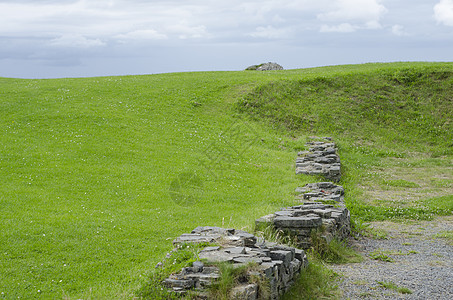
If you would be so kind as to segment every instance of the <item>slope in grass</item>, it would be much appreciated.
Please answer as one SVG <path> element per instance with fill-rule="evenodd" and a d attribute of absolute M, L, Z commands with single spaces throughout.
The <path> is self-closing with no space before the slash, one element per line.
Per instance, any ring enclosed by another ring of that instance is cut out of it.
<path fill-rule="evenodd" d="M 353 215 L 367 221 L 400 218 L 428 219 L 437 214 L 450 214 L 451 210 L 441 203 L 428 200 L 432 195 L 448 197 L 453 194 L 453 190 L 447 185 L 453 164 L 453 97 L 453 69 L 451 64 L 431 65 L 421 64 L 405 65 L 395 64 L 378 69 L 365 69 L 347 74 L 331 74 L 308 79 L 275 81 L 258 87 L 235 104 L 237 109 L 254 119 L 286 130 L 296 136 L 300 133 L 308 132 L 320 135 L 334 135 L 340 147 L 343 170 L 343 182 L 348 194 L 348 204 Z M 389 170 L 391 159 L 405 159 L 405 166 L 398 161 L 398 168 L 403 168 L 404 175 L 410 175 L 423 183 L 423 193 L 419 192 L 414 201 L 400 201 L 405 195 L 405 190 L 422 186 L 398 177 L 391 173 L 392 181 L 380 179 L 376 170 Z M 426 157 L 430 158 L 430 173 L 442 174 L 443 181 L 441 187 L 434 177 L 426 181 L 426 172 L 411 172 L 411 168 Z M 381 194 L 377 188 L 371 193 L 363 192 L 377 185 L 382 187 Z M 388 193 L 398 187 L 402 190 L 400 195 Z"/>
<path fill-rule="evenodd" d="M 154 266 L 170 249 L 173 238 L 200 225 L 224 226 L 251 229 L 254 219 L 292 203 L 294 188 L 315 179 L 295 176 L 293 163 L 296 150 L 303 148 L 306 135 L 316 133 L 332 134 L 340 143 L 346 178 L 344 184 L 351 198 L 351 206 L 361 207 L 360 194 L 354 187 L 368 167 L 383 157 L 398 155 L 408 148 L 445 156 L 451 155 L 451 99 L 446 96 L 451 89 L 451 64 L 404 64 L 344 66 L 275 72 L 221 72 L 164 74 L 160 75 L 48 80 L 23 80 L 0 78 L 0 229 L 0 297 L 36 299 L 62 298 L 127 299 L 146 279 Z M 237 112 L 235 102 L 240 102 L 241 112 Z"/>
<path fill-rule="evenodd" d="M 119 77 L 49 80 L 30 80 L 0 79 L 0 215 L 0 294 L 9 299 L 18 297 L 30 299 L 75 298 L 117 299 L 130 297 L 152 269 L 171 247 L 171 242 L 175 237 L 200 225 L 247 227 L 253 224 L 253 219 L 292 201 L 291 193 L 301 180 L 292 175 L 293 148 L 282 149 L 282 143 L 297 144 L 281 133 L 234 117 L 229 107 L 232 97 L 255 83 L 292 75 L 276 73 L 190 73 Z"/>
<path fill-rule="evenodd" d="M 451 96 L 453 85 L 453 68 L 426 67 L 420 68 L 384 69 L 367 73 L 355 73 L 343 76 L 318 77 L 314 79 L 291 80 L 274 82 L 258 87 L 238 104 L 239 109 L 258 118 L 264 118 L 275 124 L 280 125 L 291 130 L 332 134 L 372 142 L 383 142 L 388 146 L 393 144 L 424 147 L 426 145 L 446 146 L 447 153 L 452 154 L 453 126 L 451 119 L 453 112 L 453 104 Z"/>

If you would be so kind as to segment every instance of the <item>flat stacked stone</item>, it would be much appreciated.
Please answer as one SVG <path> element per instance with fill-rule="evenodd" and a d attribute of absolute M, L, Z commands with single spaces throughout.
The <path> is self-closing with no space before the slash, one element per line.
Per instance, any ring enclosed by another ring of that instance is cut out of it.
<path fill-rule="evenodd" d="M 316 183 L 312 183 L 308 184 L 303 187 L 299 187 L 295 190 L 298 195 L 298 197 L 304 200 L 309 200 L 315 202 L 321 202 L 326 203 L 330 202 L 339 203 L 344 203 L 344 191 L 343 187 L 335 184 L 331 182 L 318 182 Z"/>
<path fill-rule="evenodd" d="M 335 237 L 341 240 L 347 238 L 350 232 L 350 213 L 344 205 L 337 206 L 314 202 L 309 202 L 301 205 L 285 208 L 273 214 L 268 215 L 256 220 L 256 224 L 257 228 L 261 228 L 271 226 L 277 230 L 281 230 L 295 239 L 299 247 L 303 249 L 307 249 L 311 247 L 311 235 L 314 230 L 320 230 L 323 236 L 328 242 Z"/>
<path fill-rule="evenodd" d="M 307 151 L 300 151 L 296 160 L 296 174 L 318 175 L 323 176 L 327 179 L 337 182 L 341 180 L 341 174 L 340 159 L 337 153 L 337 149 L 335 143 L 331 142 L 331 138 L 323 138 L 327 141 L 318 141 L 306 142 L 310 149 Z"/>
<path fill-rule="evenodd" d="M 238 266 L 247 265 L 254 262 L 257 266 L 258 274 L 248 274 L 260 276 L 268 281 L 270 289 L 270 299 L 277 299 L 290 288 L 301 269 L 309 265 L 304 250 L 264 241 L 249 233 L 239 230 L 214 227 L 197 227 L 189 234 L 184 234 L 173 241 L 175 246 L 190 243 L 203 243 L 208 242 L 216 245 L 203 248 L 198 255 L 200 261 L 194 262 L 192 267 L 184 268 L 180 273 L 172 275 L 164 281 L 165 285 L 174 292 L 184 294 L 189 290 L 193 290 L 199 293 L 199 297 L 207 297 L 205 292 L 207 288 L 220 277 L 219 268 L 209 265 L 214 263 L 225 262 Z M 229 298 L 233 299 L 258 299 L 259 287 L 256 283 L 246 282 L 234 288 Z"/>

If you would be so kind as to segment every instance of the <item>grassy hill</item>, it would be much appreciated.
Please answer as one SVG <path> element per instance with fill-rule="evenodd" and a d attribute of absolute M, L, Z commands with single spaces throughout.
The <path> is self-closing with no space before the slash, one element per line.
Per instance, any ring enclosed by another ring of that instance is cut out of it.
<path fill-rule="evenodd" d="M 316 134 L 333 136 L 339 144 L 345 173 L 343 183 L 348 191 L 350 208 L 358 222 L 393 217 L 408 219 L 427 218 L 439 214 L 451 214 L 453 199 L 453 122 L 453 63 L 395 63 L 341 66 L 269 72 L 208 72 L 161 74 L 157 75 L 43 80 L 0 79 L 0 280 L 0 298 L 130 299 L 170 248 L 173 238 L 200 225 L 225 226 L 252 230 L 256 218 L 293 203 L 293 192 L 296 187 L 318 179 L 294 175 L 295 151 L 303 149 L 307 136 Z M 409 184 L 414 201 L 400 201 L 395 195 L 408 189 Z M 370 190 L 381 189 L 386 198 L 370 197 Z M 404 170 L 415 169 L 410 178 Z"/>

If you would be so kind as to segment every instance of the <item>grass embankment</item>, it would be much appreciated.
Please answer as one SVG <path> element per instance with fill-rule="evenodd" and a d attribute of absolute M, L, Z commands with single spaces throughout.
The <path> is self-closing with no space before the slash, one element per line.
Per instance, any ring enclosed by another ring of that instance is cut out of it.
<path fill-rule="evenodd" d="M 453 70 L 451 64 L 437 65 L 410 64 L 405 66 L 393 65 L 377 70 L 336 74 L 309 79 L 278 81 L 258 87 L 238 104 L 240 110 L 247 113 L 257 120 L 265 120 L 279 128 L 283 127 L 296 136 L 308 132 L 334 136 L 339 144 L 344 173 L 343 182 L 347 191 L 347 201 L 353 215 L 363 221 L 383 220 L 389 218 L 428 219 L 435 215 L 449 215 L 453 209 L 453 172 L 452 168 L 453 146 Z"/>
<path fill-rule="evenodd" d="M 155 265 L 171 247 L 171 239 L 200 225 L 224 226 L 251 229 L 254 219 L 293 202 L 293 188 L 317 179 L 294 175 L 294 151 L 303 148 L 307 135 L 324 134 L 334 137 L 339 144 L 344 170 L 344 182 L 351 211 L 365 221 L 392 216 L 389 210 L 369 200 L 366 187 L 379 186 L 385 191 L 398 192 L 402 189 L 419 189 L 414 195 L 420 204 L 429 208 L 429 214 L 451 212 L 452 104 L 452 64 L 403 63 L 399 64 L 372 64 L 271 72 L 211 72 L 75 79 L 39 80 L 0 79 L 0 207 L 0 298 L 128 299 L 141 286 Z M 436 168 L 443 174 L 426 181 L 416 171 L 414 177 L 392 178 L 393 169 L 411 167 L 422 170 Z M 422 209 L 406 202 L 404 209 Z M 408 183 L 402 180 L 421 186 L 406 187 Z"/>

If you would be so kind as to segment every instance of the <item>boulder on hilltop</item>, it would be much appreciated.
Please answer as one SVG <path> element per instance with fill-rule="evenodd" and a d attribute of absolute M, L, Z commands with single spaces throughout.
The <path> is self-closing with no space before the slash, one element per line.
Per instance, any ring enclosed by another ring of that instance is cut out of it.
<path fill-rule="evenodd" d="M 265 63 L 257 65 L 253 65 L 246 68 L 246 70 L 267 71 L 272 70 L 283 70 L 284 68 L 280 65 L 276 63 L 270 62 L 267 63 Z"/>

